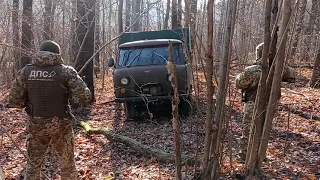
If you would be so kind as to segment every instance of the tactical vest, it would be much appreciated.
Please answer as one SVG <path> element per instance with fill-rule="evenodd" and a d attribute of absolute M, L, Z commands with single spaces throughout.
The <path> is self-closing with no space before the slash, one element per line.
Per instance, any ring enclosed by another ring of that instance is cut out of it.
<path fill-rule="evenodd" d="M 37 117 L 41 117 L 48 118 L 56 116 L 61 118 L 69 116 L 68 95 L 67 89 L 62 87 L 66 86 L 64 82 L 60 77 L 62 69 L 62 65 L 48 66 L 47 67 L 41 66 L 31 65 L 27 65 L 25 73 L 27 85 L 28 101 L 27 112 L 30 116 Z"/>

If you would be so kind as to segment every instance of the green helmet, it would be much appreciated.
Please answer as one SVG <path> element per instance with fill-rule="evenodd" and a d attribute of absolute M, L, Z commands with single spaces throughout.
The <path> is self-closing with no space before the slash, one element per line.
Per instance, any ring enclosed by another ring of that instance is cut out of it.
<path fill-rule="evenodd" d="M 39 49 L 41 51 L 48 51 L 53 53 L 60 54 L 60 47 L 56 42 L 49 40 L 45 40 L 47 41 L 42 42 Z"/>

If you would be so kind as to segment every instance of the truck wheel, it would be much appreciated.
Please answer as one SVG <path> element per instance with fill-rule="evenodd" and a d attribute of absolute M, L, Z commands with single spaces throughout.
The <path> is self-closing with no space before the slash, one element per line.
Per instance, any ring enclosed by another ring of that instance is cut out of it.
<path fill-rule="evenodd" d="M 135 117 L 135 107 L 134 103 L 130 102 L 125 102 L 127 103 L 124 103 L 125 108 L 125 112 L 126 120 L 133 120 Z"/>
<path fill-rule="evenodd" d="M 184 98 L 180 98 L 179 107 L 179 112 L 182 117 L 188 117 L 190 115 L 191 107 L 191 98 L 189 97 L 182 97 Z"/>

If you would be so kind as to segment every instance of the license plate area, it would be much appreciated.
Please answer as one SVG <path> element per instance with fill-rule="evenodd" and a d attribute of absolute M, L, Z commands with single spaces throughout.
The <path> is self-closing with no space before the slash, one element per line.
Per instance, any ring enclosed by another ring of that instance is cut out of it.
<path fill-rule="evenodd" d="M 149 84 L 143 84 L 136 87 L 137 88 L 137 92 L 140 94 L 157 95 L 159 95 L 163 93 L 164 91 L 164 89 L 162 85 L 158 83 L 151 83 L 153 84 L 147 83 Z"/>

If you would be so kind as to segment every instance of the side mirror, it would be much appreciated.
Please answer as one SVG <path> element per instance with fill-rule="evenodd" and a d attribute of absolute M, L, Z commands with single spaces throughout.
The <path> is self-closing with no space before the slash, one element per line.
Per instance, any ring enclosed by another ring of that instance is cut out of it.
<path fill-rule="evenodd" d="M 114 65 L 114 59 L 112 58 L 111 57 L 108 61 L 108 65 L 107 63 L 108 67 L 113 67 Z"/>

